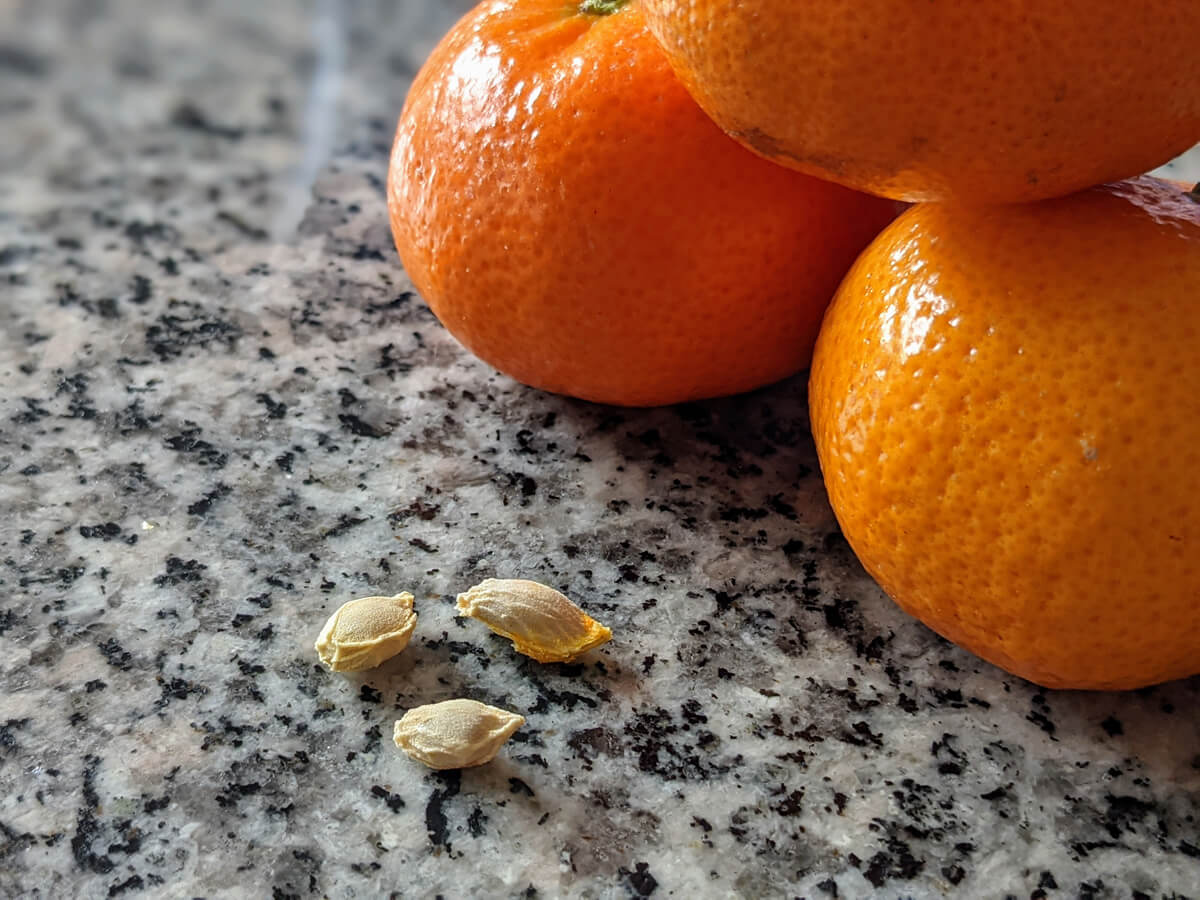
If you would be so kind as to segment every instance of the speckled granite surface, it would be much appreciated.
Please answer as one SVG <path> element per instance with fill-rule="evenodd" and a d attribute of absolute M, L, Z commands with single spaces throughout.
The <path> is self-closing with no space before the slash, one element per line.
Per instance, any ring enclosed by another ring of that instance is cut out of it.
<path fill-rule="evenodd" d="M 413 295 L 391 249 L 381 190 L 387 144 L 408 77 L 460 9 L 421 0 L 394 4 L 14 2 L 0 10 L 0 880 L 2 897 L 997 897 L 1200 898 L 1200 680 L 1125 695 L 1047 694 L 974 660 L 899 613 L 865 577 L 838 535 L 818 478 L 799 378 L 744 398 L 654 411 L 618 411 L 536 393 L 493 373 L 460 350 Z M 578 665 L 538 666 L 452 613 L 454 593 L 490 574 L 530 576 L 562 588 L 616 631 L 616 640 Z M 489 767 L 435 775 L 396 753 L 390 726 L 406 707 L 460 694 L 523 712 L 529 723 Z M 310 647 L 327 614 L 347 598 L 406 589 L 416 593 L 422 622 L 410 649 L 378 671 L 350 678 L 324 673 Z"/>

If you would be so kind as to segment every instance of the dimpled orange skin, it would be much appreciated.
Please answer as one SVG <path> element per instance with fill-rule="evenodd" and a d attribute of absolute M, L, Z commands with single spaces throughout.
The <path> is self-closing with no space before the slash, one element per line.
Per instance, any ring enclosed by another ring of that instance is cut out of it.
<path fill-rule="evenodd" d="M 819 457 L 833 507 L 846 537 L 867 570 L 901 607 L 947 638 L 1017 675 L 1051 688 L 1131 689 L 1200 672 L 1200 287 L 1200 205 L 1164 182 L 1145 177 L 1033 206 L 965 208 L 936 204 L 913 207 L 893 223 L 854 265 L 829 309 L 816 348 L 810 381 L 810 411 Z"/>
<path fill-rule="evenodd" d="M 858 189 L 907 200 L 960 200 L 971 203 L 1032 201 L 1147 172 L 1200 140 L 1200 54 L 1179 36 L 1200 30 L 1200 4 L 1192 0 L 1058 0 L 1042 3 L 1001 0 L 915 4 L 910 0 L 830 0 L 798 6 L 775 0 L 646 0 L 647 20 L 698 101 L 722 127 L 772 160 Z"/>
<path fill-rule="evenodd" d="M 488 0 L 466 16 L 436 48 L 414 83 L 399 122 L 389 173 L 388 200 L 395 243 L 414 285 L 449 331 L 476 355 L 525 384 L 594 401 L 644 407 L 740 392 L 783 378 L 807 366 L 823 310 L 855 256 L 896 213 L 897 205 L 774 166 L 747 151 L 713 125 L 679 84 L 633 2 L 611 15 L 585 15 L 560 0 Z"/>

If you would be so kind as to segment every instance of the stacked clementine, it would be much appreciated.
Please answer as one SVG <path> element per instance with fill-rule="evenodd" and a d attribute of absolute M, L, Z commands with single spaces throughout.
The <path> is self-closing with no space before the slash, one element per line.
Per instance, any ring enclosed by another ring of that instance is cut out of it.
<path fill-rule="evenodd" d="M 810 379 L 810 414 L 827 488 L 844 533 L 868 571 L 901 606 L 953 641 L 1016 674 L 1049 687 L 1131 688 L 1200 672 L 1200 316 L 1200 204 L 1166 183 L 1142 177 L 1038 204 L 985 207 L 922 204 L 909 210 L 864 253 L 842 286 L 823 324 Z"/>
<path fill-rule="evenodd" d="M 389 173 L 389 208 L 398 250 L 414 283 L 448 329 L 481 358 L 528 384 L 600 402 L 647 406 L 744 391 L 811 365 L 810 404 L 814 436 L 833 508 L 861 562 L 898 604 L 942 634 L 1009 671 L 1052 688 L 1129 688 L 1200 673 L 1200 233 L 1200 203 L 1184 190 L 1140 174 L 1200 140 L 1200 59 L 1179 36 L 1200 28 L 1200 5 L 1191 0 L 1064 0 L 1042 5 L 994 0 L 915 7 L 909 0 L 833 0 L 800 8 L 768 0 L 485 0 L 444 39 L 418 77 L 401 116 Z M 889 225 L 898 207 L 885 198 L 919 202 Z"/>
<path fill-rule="evenodd" d="M 912 0 L 826 0 L 801 5 L 769 0 L 644 0 L 650 25 L 697 100 L 724 129 L 769 159 L 861 190 L 914 201 L 1011 202 L 1051 198 L 1103 182 L 1138 175 L 1200 141 L 1200 57 L 1179 36 L 1200 27 L 1200 4 L 1187 0 L 1055 0 L 1046 3 L 987 0 L 915 4 Z"/>
<path fill-rule="evenodd" d="M 409 276 L 440 320 L 467 348 L 505 373 L 534 386 L 595 401 L 639 407 L 744 392 L 807 367 L 823 312 L 853 259 L 897 212 L 896 204 L 776 166 L 745 149 L 721 131 L 690 98 L 646 28 L 638 3 L 606 0 L 485 0 L 451 30 L 418 74 L 400 118 L 389 173 L 389 206 L 395 240 Z"/>

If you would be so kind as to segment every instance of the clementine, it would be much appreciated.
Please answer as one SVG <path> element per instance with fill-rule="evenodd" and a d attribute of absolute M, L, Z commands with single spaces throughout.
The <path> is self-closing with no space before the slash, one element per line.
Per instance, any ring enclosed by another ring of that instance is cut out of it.
<path fill-rule="evenodd" d="M 645 26 L 639 5 L 618 0 L 486 0 L 457 24 L 433 52 L 412 86 L 398 125 L 389 172 L 388 201 L 395 243 L 411 279 L 440 320 L 471 352 L 526 384 L 586 399 L 624 405 L 656 405 L 746 391 L 806 367 L 823 311 L 853 258 L 896 213 L 896 205 L 766 163 L 723 134 L 690 99 Z"/>
<path fill-rule="evenodd" d="M 1180 36 L 1200 29 L 1200 4 L 1192 0 L 1064 0 L 1016 3 L 1006 0 L 914 4 L 911 0 L 835 0 L 797 5 L 771 0 L 645 0 L 648 22 L 697 100 L 723 128 L 771 160 L 860 189 L 901 199 L 1006 202 L 1044 199 L 1150 170 L 1200 140 L 1200 57 Z"/>
<path fill-rule="evenodd" d="M 829 496 L 846 537 L 868 571 L 900 606 L 944 636 L 1009 671 L 1050 688 L 1133 688 L 1200 672 L 1200 277 L 1200 201 L 1146 176 L 1036 205 L 977 207 L 931 204 L 913 207 L 894 222 L 856 262 L 826 314 L 810 377 L 810 416 Z"/>

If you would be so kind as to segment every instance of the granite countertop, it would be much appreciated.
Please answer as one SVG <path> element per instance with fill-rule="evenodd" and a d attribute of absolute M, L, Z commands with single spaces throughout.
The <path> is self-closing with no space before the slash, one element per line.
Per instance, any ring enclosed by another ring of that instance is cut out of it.
<path fill-rule="evenodd" d="M 390 244 L 382 185 L 393 124 L 414 69 L 464 3 L 63 1 L 6 3 L 0 21 L 0 684 L 0 895 L 7 897 L 971 897 L 1200 898 L 1200 679 L 1127 694 L 1047 693 L 976 660 L 900 613 L 865 576 L 837 531 L 818 475 L 800 377 L 745 397 L 642 412 L 595 406 L 526 389 L 466 355 L 414 295 Z M 561 588 L 614 630 L 615 640 L 575 665 L 536 665 L 478 625 L 454 619 L 454 594 L 491 575 L 533 578 Z M 523 713 L 529 721 L 490 766 L 435 774 L 395 751 L 390 726 L 409 706 L 465 695 Z M 357 595 L 414 592 L 421 620 L 410 649 L 376 671 L 347 677 L 323 671 L 311 646 L 329 612 Z"/>

